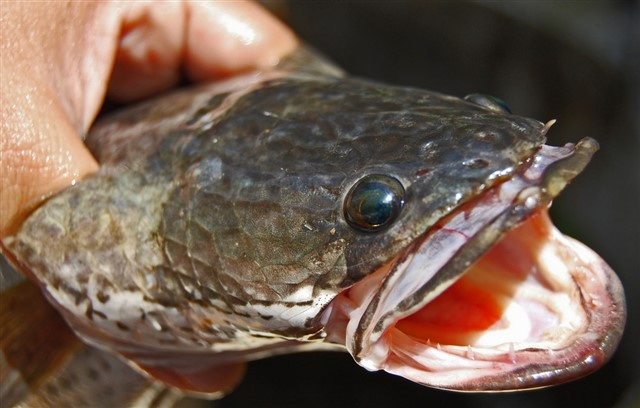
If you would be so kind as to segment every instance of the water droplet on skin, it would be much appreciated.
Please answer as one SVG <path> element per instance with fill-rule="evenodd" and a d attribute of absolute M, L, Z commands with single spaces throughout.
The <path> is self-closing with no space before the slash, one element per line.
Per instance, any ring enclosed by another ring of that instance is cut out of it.
<path fill-rule="evenodd" d="M 154 319 L 150 318 L 148 319 L 152 326 L 156 331 L 162 331 L 162 327 L 158 321 Z"/>
<path fill-rule="evenodd" d="M 525 189 L 519 193 L 517 200 L 522 203 L 527 209 L 532 210 L 539 206 L 541 193 L 540 188 L 536 186 L 532 186 Z"/>
<path fill-rule="evenodd" d="M 486 167 L 489 165 L 489 161 L 485 159 L 481 158 L 475 158 L 477 159 L 472 159 L 464 161 L 462 164 L 467 167 L 473 169 L 481 169 Z"/>
<path fill-rule="evenodd" d="M 537 197 L 531 196 L 529 197 L 527 197 L 524 203 L 525 207 L 529 209 L 533 209 L 536 207 L 537 207 L 539 200 L 538 201 Z"/>
<path fill-rule="evenodd" d="M 474 138 L 479 141 L 484 142 L 490 142 L 497 139 L 499 136 L 495 132 L 489 131 L 484 131 L 484 130 L 478 132 L 474 134 Z"/>
<path fill-rule="evenodd" d="M 428 141 L 421 146 L 421 152 L 424 154 L 433 154 L 437 148 L 437 146 L 435 142 L 433 141 Z"/>

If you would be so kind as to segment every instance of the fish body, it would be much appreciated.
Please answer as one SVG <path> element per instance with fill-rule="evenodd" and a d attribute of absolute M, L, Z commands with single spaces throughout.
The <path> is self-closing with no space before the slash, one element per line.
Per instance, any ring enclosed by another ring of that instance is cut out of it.
<path fill-rule="evenodd" d="M 540 387 L 580 377 L 601 365 L 616 348 L 625 322 L 624 295 L 614 272 L 589 249 L 555 231 L 545 214 L 548 204 L 584 167 L 598 146 L 591 138 L 562 148 L 544 145 L 548 125 L 512 114 L 499 104 L 473 95 L 465 100 L 428 91 L 385 85 L 348 76 L 302 49 L 277 68 L 179 92 L 117 113 L 97 124 L 86 141 L 101 165 L 100 171 L 48 200 L 28 218 L 19 232 L 5 241 L 22 270 L 26 270 L 83 340 L 126 357 L 136 367 L 171 386 L 202 394 L 210 393 L 207 384 L 181 381 L 196 372 L 212 373 L 242 361 L 307 349 L 347 349 L 360 364 L 371 370 L 383 369 L 429 386 L 468 391 L 513 390 Z"/>

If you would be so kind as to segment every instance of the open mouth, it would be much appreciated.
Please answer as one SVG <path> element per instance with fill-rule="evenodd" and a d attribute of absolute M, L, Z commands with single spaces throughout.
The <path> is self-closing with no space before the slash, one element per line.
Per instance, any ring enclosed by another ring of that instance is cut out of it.
<path fill-rule="evenodd" d="M 384 370 L 432 387 L 464 391 L 502 391 L 542 387 L 560 383 L 584 376 L 600 367 L 613 352 L 621 336 L 625 318 L 624 296 L 620 281 L 602 259 L 587 247 L 557 231 L 551 223 L 546 209 L 551 200 L 584 166 L 596 147 L 588 140 L 561 148 L 543 146 L 526 169 L 461 208 L 431 229 L 383 267 L 337 297 L 325 314 L 330 340 L 344 343 L 358 363 L 371 370 Z"/>

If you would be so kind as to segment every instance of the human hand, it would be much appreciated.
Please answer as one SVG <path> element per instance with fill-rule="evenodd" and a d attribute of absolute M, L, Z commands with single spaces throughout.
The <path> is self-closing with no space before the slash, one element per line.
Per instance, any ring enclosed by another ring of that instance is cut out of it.
<path fill-rule="evenodd" d="M 288 29 L 254 3 L 244 2 L 185 2 L 78 2 L 56 1 L 3 3 L 1 13 L 3 28 L 1 48 L 2 58 L 0 98 L 2 118 L 0 144 L 0 238 L 12 234 L 36 205 L 49 195 L 80 180 L 88 174 L 97 170 L 98 165 L 81 139 L 97 115 L 107 94 L 115 100 L 127 103 L 175 86 L 183 72 L 194 81 L 213 80 L 251 69 L 272 65 L 295 48 L 297 41 Z M 139 366 L 153 376 L 175 386 L 213 395 L 233 388 L 243 376 L 244 362 L 221 366 L 213 364 L 185 370 L 172 365 Z"/>
<path fill-rule="evenodd" d="M 297 41 L 290 31 L 256 4 L 242 1 L 232 2 L 185 1 L 181 2 L 91 2 L 44 1 L 40 2 L 4 2 L 2 9 L 2 61 L 0 94 L 2 118 L 0 144 L 0 238 L 13 233 L 28 213 L 47 196 L 78 181 L 99 167 L 81 140 L 99 111 L 106 94 L 116 100 L 125 102 L 139 99 L 172 87 L 179 82 L 181 73 L 196 81 L 213 80 L 258 67 L 273 65 L 296 46 Z"/>

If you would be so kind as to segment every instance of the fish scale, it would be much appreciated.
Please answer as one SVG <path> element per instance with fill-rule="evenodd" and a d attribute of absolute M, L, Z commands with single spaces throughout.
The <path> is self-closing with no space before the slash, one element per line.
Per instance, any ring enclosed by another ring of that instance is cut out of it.
<path fill-rule="evenodd" d="M 549 125 L 470 101 L 415 88 L 389 86 L 344 75 L 303 48 L 277 67 L 216 84 L 187 89 L 111 115 L 96 124 L 86 141 L 101 165 L 100 171 L 46 201 L 5 244 L 27 268 L 80 337 L 94 345 L 124 355 L 148 373 L 179 372 L 187 378 L 197 373 L 273 354 L 310 349 L 344 347 L 367 369 L 385 369 L 424 384 L 443 388 L 478 391 L 536 387 L 564 381 L 590 371 L 579 363 L 584 353 L 603 362 L 617 345 L 624 321 L 624 299 L 618 280 L 603 261 L 594 261 L 588 250 L 548 233 L 540 238 L 592 265 L 590 282 L 574 277 L 575 288 L 602 297 L 602 304 L 584 312 L 592 317 L 588 325 L 577 312 L 574 345 L 561 349 L 575 365 L 548 377 L 548 354 L 531 354 L 512 345 L 507 351 L 483 349 L 468 343 L 461 352 L 456 344 L 434 347 L 429 339 L 408 338 L 395 324 L 423 308 L 466 274 L 501 239 L 517 235 L 517 225 L 540 223 L 539 231 L 548 231 L 542 214 L 554 196 L 583 169 L 598 145 L 589 139 L 559 148 L 543 145 Z M 394 218 L 383 227 L 355 225 L 344 213 L 380 205 L 346 205 L 354 189 L 362 186 L 367 201 L 370 176 L 400 184 L 402 199 Z M 483 359 L 513 362 L 496 373 L 489 362 L 485 372 L 469 370 Z M 459 379 L 437 369 L 466 362 Z M 417 265 L 422 253 L 434 253 L 433 258 Z M 616 317 L 603 324 L 602 316 L 612 313 Z M 207 394 L 207 387 L 185 389 Z M 168 385 L 185 388 L 161 376 Z M 531 362 L 521 368 L 515 361 Z"/>

